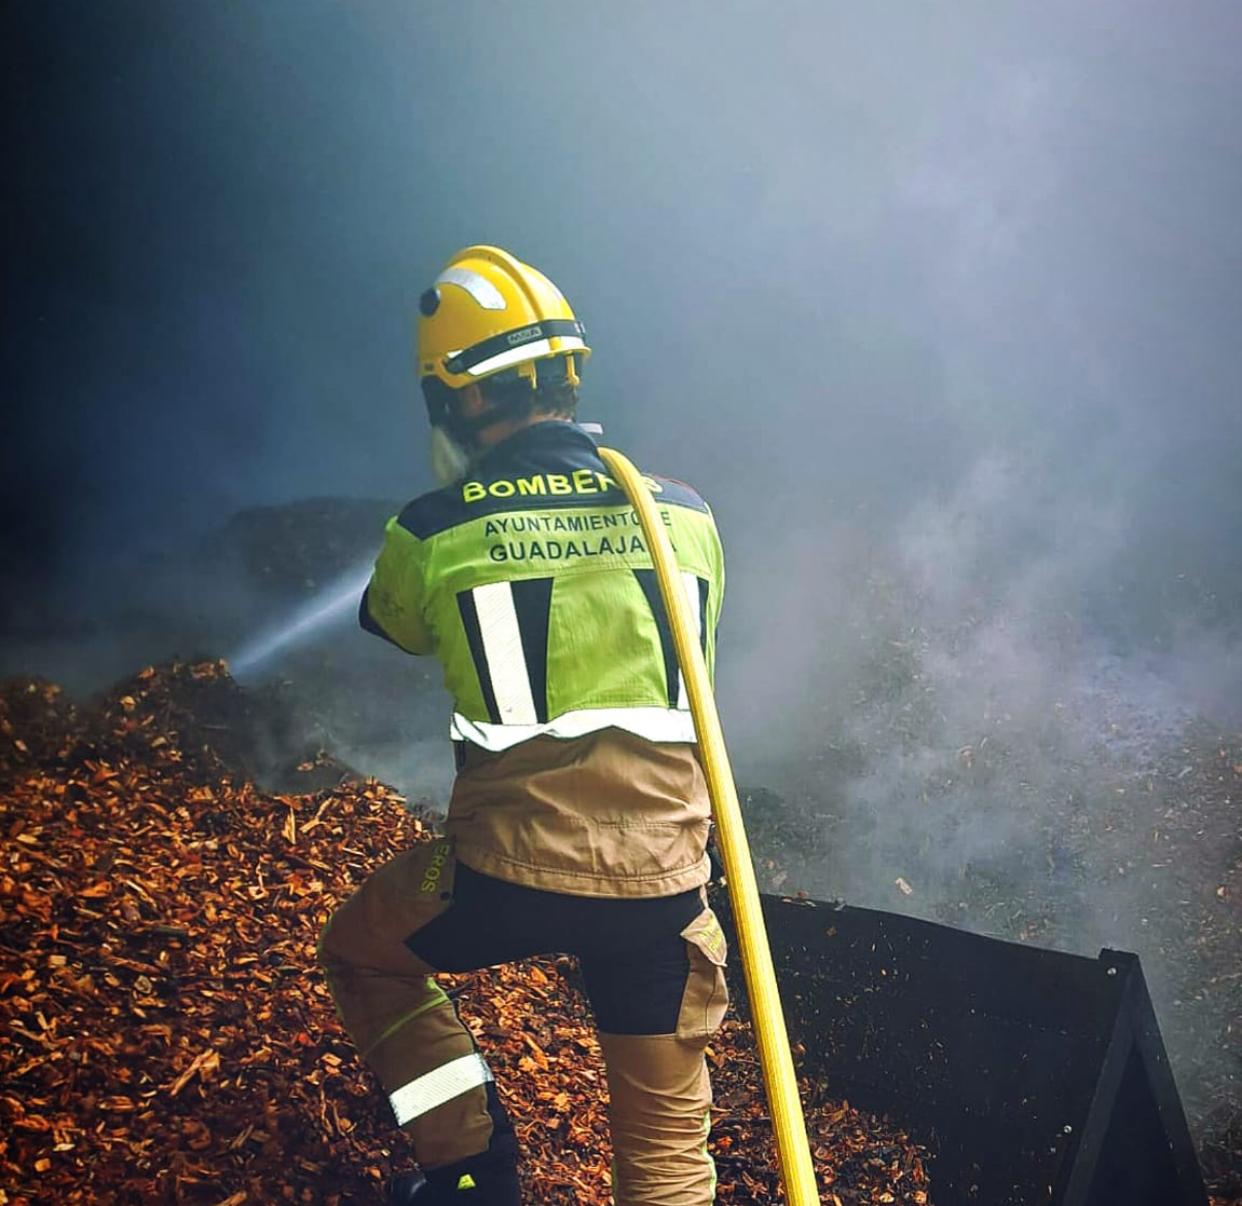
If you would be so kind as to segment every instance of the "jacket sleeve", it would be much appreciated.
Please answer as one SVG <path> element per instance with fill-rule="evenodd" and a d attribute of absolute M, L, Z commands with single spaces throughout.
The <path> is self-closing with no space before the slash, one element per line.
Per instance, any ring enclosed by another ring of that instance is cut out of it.
<path fill-rule="evenodd" d="M 370 581 L 362 597 L 359 614 L 360 625 L 366 630 L 382 637 L 411 654 L 428 654 L 434 652 L 434 639 L 425 617 L 424 544 L 394 518 L 388 521 L 385 531 L 385 540 Z"/>
<path fill-rule="evenodd" d="M 710 634 L 706 644 L 709 655 L 707 659 L 709 675 L 714 684 L 720 620 L 722 610 L 725 585 L 725 568 L 723 547 L 713 516 L 711 516 L 711 565 L 714 581 L 714 589 L 709 591 L 708 602 L 708 613 L 702 620 L 705 632 Z"/>
<path fill-rule="evenodd" d="M 716 589 L 710 610 L 710 618 L 713 630 L 718 626 L 722 609 L 725 585 L 725 563 L 723 546 L 715 522 L 713 513 L 711 522 L 712 544 L 712 566 L 716 580 Z"/>

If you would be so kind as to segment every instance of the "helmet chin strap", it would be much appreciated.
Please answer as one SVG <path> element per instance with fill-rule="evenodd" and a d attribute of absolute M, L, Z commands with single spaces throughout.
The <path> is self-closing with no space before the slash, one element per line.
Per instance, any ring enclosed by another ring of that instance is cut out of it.
<path fill-rule="evenodd" d="M 470 466 L 485 450 L 478 442 L 479 434 L 496 425 L 528 416 L 538 380 L 536 362 L 518 365 L 512 372 L 514 389 L 483 411 L 469 416 L 461 412 L 459 395 L 433 376 L 425 376 L 421 382 L 431 424 L 430 455 L 433 473 L 442 484 L 450 484 L 463 478 Z M 556 365 L 542 364 L 543 371 L 554 381 L 558 373 L 576 386 L 579 380 L 574 356 L 565 356 Z M 519 388 L 522 381 L 528 384 L 529 392 Z"/>
<path fill-rule="evenodd" d="M 436 425 L 431 428 L 429 448 L 430 465 L 434 476 L 441 485 L 451 485 L 464 477 L 472 462 L 472 457 L 444 426 Z"/>
<path fill-rule="evenodd" d="M 439 421 L 431 426 L 430 449 L 431 468 L 437 480 L 443 485 L 452 484 L 462 479 L 470 467 L 485 450 L 476 442 L 478 434 L 489 427 L 514 417 L 521 411 L 521 407 L 512 405 L 496 405 L 472 417 L 462 416 L 454 403 L 449 403 L 445 408 Z"/>

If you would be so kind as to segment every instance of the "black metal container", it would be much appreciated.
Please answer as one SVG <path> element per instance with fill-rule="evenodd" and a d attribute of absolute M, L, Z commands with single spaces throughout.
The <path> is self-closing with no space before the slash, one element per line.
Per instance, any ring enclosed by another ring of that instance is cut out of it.
<path fill-rule="evenodd" d="M 1011 943 L 900 915 L 862 908 L 764 896 L 763 906 L 791 1039 L 806 1046 L 801 1069 L 826 1080 L 831 1094 L 895 1120 L 934 1152 L 930 1171 L 934 1206 L 1206 1206 L 1207 1195 L 1137 955 L 1104 949 L 1096 959 Z M 723 891 L 713 902 L 730 934 L 733 923 Z M 734 959 L 734 999 L 745 1010 L 744 990 Z"/>

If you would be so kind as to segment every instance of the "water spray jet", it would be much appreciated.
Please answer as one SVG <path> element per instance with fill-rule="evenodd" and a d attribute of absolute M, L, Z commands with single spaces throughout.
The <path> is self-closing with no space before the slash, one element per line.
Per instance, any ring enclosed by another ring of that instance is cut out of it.
<path fill-rule="evenodd" d="M 369 558 L 365 564 L 356 567 L 327 585 L 292 614 L 284 623 L 249 642 L 227 660 L 231 671 L 236 678 L 249 674 L 281 652 L 303 644 L 355 612 L 372 570 L 372 563 Z"/>

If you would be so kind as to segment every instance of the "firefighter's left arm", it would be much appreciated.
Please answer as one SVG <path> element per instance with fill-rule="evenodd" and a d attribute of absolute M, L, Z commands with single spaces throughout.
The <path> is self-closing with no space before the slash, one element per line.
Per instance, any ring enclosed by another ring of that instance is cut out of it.
<path fill-rule="evenodd" d="M 717 647 L 718 628 L 722 609 L 725 583 L 725 569 L 723 548 L 713 515 L 709 510 L 709 563 L 711 571 L 711 586 L 708 593 L 707 615 L 701 619 L 709 638 L 706 643 L 709 676 L 714 682 Z"/>
<path fill-rule="evenodd" d="M 424 614 L 424 544 L 394 517 L 388 521 L 385 531 L 385 541 L 360 604 L 359 618 L 362 628 L 386 639 L 412 654 L 428 654 L 434 651 L 434 639 Z"/>

